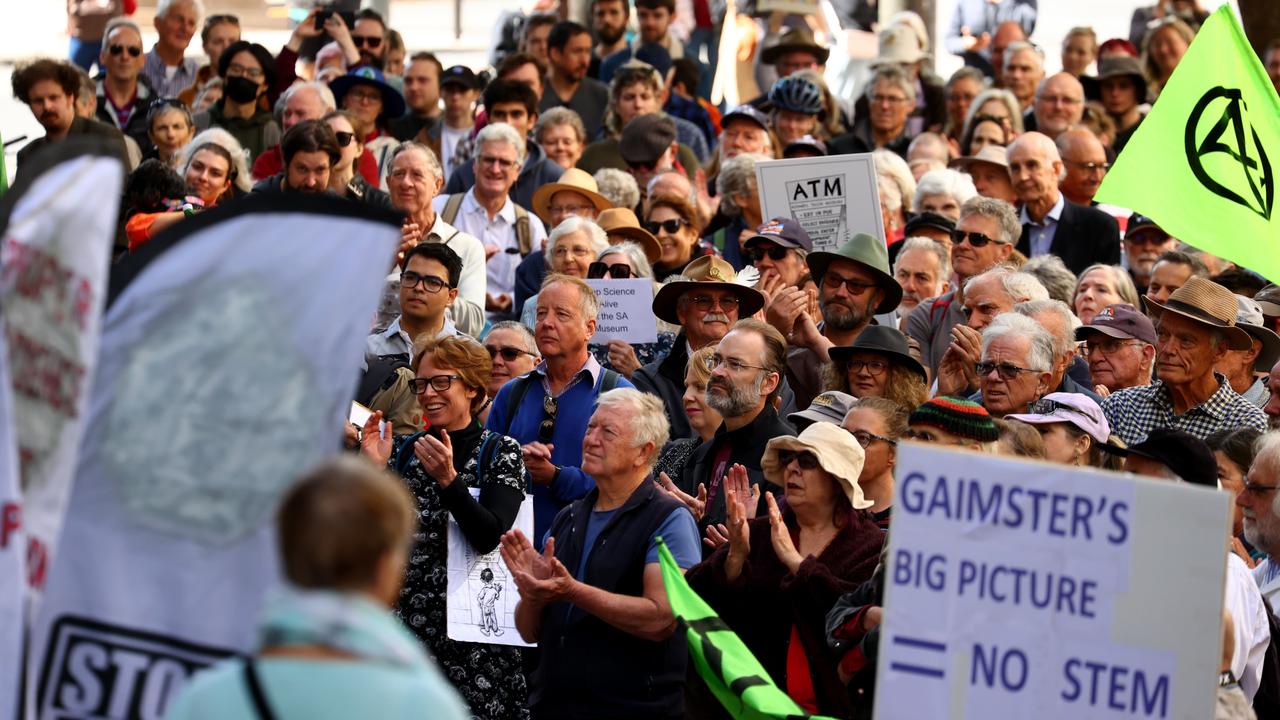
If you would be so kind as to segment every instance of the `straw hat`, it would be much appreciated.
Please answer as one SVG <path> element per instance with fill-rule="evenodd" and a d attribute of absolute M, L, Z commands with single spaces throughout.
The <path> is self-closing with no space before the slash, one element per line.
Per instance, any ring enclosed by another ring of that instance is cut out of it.
<path fill-rule="evenodd" d="M 549 224 L 549 203 L 555 192 L 568 191 L 577 193 L 588 199 L 599 214 L 613 206 L 605 197 L 599 194 L 598 186 L 592 175 L 578 168 L 570 168 L 563 173 L 557 182 L 549 183 L 538 188 L 533 195 L 532 202 L 535 213 L 540 219 Z"/>
<path fill-rule="evenodd" d="M 681 324 L 676 312 L 679 298 L 687 292 L 699 288 L 728 289 L 734 290 L 738 297 L 740 305 L 738 312 L 738 318 L 751 317 L 764 306 L 764 296 L 754 288 L 737 283 L 737 274 L 729 263 L 721 258 L 709 255 L 696 258 L 686 266 L 679 278 L 663 285 L 654 298 L 653 311 L 656 317 L 673 324 Z"/>
<path fill-rule="evenodd" d="M 837 424 L 826 422 L 816 422 L 808 427 L 797 436 L 775 437 L 768 442 L 761 464 L 764 476 L 768 481 L 780 487 L 785 487 L 785 467 L 780 464 L 778 457 L 780 452 L 786 450 L 811 452 L 816 456 L 822 469 L 835 478 L 844 491 L 853 508 L 859 510 L 872 507 L 874 503 L 866 499 L 858 482 L 865 459 L 865 452 L 852 435 Z"/>
<path fill-rule="evenodd" d="M 1223 332 L 1227 338 L 1229 348 L 1235 350 L 1252 349 L 1252 336 L 1236 325 L 1238 306 L 1234 295 L 1225 287 L 1205 278 L 1193 277 L 1172 293 L 1164 305 L 1144 296 L 1143 301 L 1149 314 L 1158 322 L 1164 312 L 1171 312 Z"/>
<path fill-rule="evenodd" d="M 650 263 L 657 262 L 661 257 L 662 251 L 661 246 L 655 237 L 641 226 L 637 217 L 630 208 L 610 208 L 600 213 L 595 222 L 609 235 L 617 235 L 640 245 Z"/>
<path fill-rule="evenodd" d="M 995 165 L 1007 171 L 1008 169 L 1007 149 L 1003 146 L 993 144 L 984 146 L 976 155 L 963 157 L 951 161 L 950 166 L 954 169 L 965 171 L 971 164 L 982 162 Z"/>
<path fill-rule="evenodd" d="M 829 49 L 818 44 L 811 33 L 807 28 L 789 27 L 779 34 L 773 35 L 766 39 L 760 57 L 760 61 L 765 64 L 775 64 L 781 55 L 796 50 L 803 50 L 813 53 L 821 64 L 827 61 L 830 53 Z"/>

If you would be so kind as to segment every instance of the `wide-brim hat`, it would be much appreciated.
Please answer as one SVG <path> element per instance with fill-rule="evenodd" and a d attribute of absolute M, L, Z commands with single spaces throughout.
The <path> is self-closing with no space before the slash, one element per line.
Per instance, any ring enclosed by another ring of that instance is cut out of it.
<path fill-rule="evenodd" d="M 1280 317 L 1280 286 L 1270 282 L 1254 295 L 1253 298 L 1259 305 L 1263 312 L 1264 316 Z"/>
<path fill-rule="evenodd" d="M 879 48 L 877 56 L 871 63 L 871 68 L 891 64 L 913 64 L 927 57 L 920 45 L 920 40 L 913 29 L 904 25 L 889 25 L 881 30 L 879 34 Z"/>
<path fill-rule="evenodd" d="M 855 352 L 873 352 L 886 356 L 890 361 L 918 374 L 924 383 L 929 381 L 926 370 L 920 361 L 910 355 L 907 337 L 900 331 L 889 326 L 869 325 L 855 339 L 852 345 L 829 348 L 828 354 L 833 363 L 845 363 Z"/>
<path fill-rule="evenodd" d="M 556 192 L 567 191 L 577 193 L 588 199 L 595 208 L 598 214 L 613 207 L 609 200 L 598 193 L 598 186 L 592 175 L 578 168 L 571 168 L 565 171 L 557 181 L 540 186 L 535 192 L 532 199 L 533 208 L 537 216 L 549 225 L 550 221 L 549 204 L 552 197 Z"/>
<path fill-rule="evenodd" d="M 656 317 L 672 324 L 680 324 L 676 311 L 679 298 L 685 293 L 698 288 L 721 289 L 733 290 L 739 299 L 738 319 L 752 316 L 762 308 L 765 301 L 763 295 L 755 288 L 737 283 L 737 274 L 728 262 L 718 257 L 709 255 L 699 257 L 690 262 L 678 278 L 663 285 L 655 296 L 653 302 L 653 311 Z"/>
<path fill-rule="evenodd" d="M 1217 463 L 1212 449 L 1202 440 L 1183 430 L 1172 428 L 1156 428 L 1142 441 L 1126 448 L 1106 443 L 1098 445 L 1101 450 L 1123 457 L 1136 456 L 1159 462 L 1188 483 L 1208 487 L 1217 487 Z"/>
<path fill-rule="evenodd" d="M 336 103 L 340 109 L 346 94 L 350 89 L 358 85 L 369 85 L 379 90 L 382 96 L 383 107 L 379 117 L 386 118 L 399 118 L 405 114 L 406 106 L 402 94 L 386 82 L 383 72 L 371 66 L 361 66 L 351 70 L 345 75 L 338 77 L 329 86 L 335 97 Z"/>
<path fill-rule="evenodd" d="M 807 254 L 806 263 L 815 281 L 819 283 L 833 261 L 842 259 L 856 262 L 866 267 L 876 276 L 878 286 L 884 291 L 885 296 L 875 310 L 876 314 L 888 313 L 898 307 L 903 293 L 901 286 L 890 272 L 887 249 L 884 242 L 866 233 L 858 233 L 834 251 L 817 251 Z"/>
<path fill-rule="evenodd" d="M 1252 298 L 1236 295 L 1238 309 L 1236 319 L 1236 325 L 1262 344 L 1254 364 L 1255 370 L 1266 372 L 1280 360 L 1280 336 L 1265 326 L 1265 317 L 1261 305 Z"/>
<path fill-rule="evenodd" d="M 1125 56 L 1112 56 L 1099 61 L 1099 71 L 1096 77 L 1087 76 L 1079 78 L 1085 90 L 1086 98 L 1090 100 L 1101 101 L 1101 81 L 1111 78 L 1125 76 L 1131 77 L 1135 85 L 1137 104 L 1146 103 L 1148 89 L 1146 77 L 1143 73 L 1141 65 L 1137 58 Z"/>
<path fill-rule="evenodd" d="M 1157 321 L 1164 312 L 1170 312 L 1223 332 L 1227 339 L 1229 348 L 1235 350 L 1246 350 L 1252 348 L 1252 336 L 1236 325 L 1237 303 L 1233 294 L 1225 287 L 1205 278 L 1193 277 L 1172 293 L 1163 305 L 1144 296 L 1143 301 L 1148 313 Z"/>
<path fill-rule="evenodd" d="M 617 235 L 636 243 L 643 249 L 646 257 L 651 264 L 661 259 L 662 251 L 660 243 L 655 237 L 641 226 L 637 217 L 630 208 L 610 208 L 601 212 L 597 218 L 596 223 L 609 235 Z"/>
<path fill-rule="evenodd" d="M 854 509 L 860 510 L 872 507 L 874 503 L 866 498 L 858 482 L 865 460 L 865 452 L 853 436 L 839 425 L 826 422 L 815 422 L 796 436 L 775 437 L 768 442 L 761 463 L 764 477 L 773 484 L 785 488 L 785 468 L 779 461 L 778 454 L 786 450 L 811 452 L 818 460 L 821 468 L 836 479 Z"/>
<path fill-rule="evenodd" d="M 829 49 L 817 44 L 808 28 L 790 27 L 781 33 L 766 41 L 765 46 L 761 53 L 760 60 L 766 64 L 774 64 L 780 55 L 797 50 L 809 51 L 815 54 L 820 64 L 825 64 L 829 56 Z"/>
<path fill-rule="evenodd" d="M 950 164 L 951 168 L 963 171 L 968 169 L 974 163 L 987 163 L 995 165 L 1007 171 L 1009 166 L 1006 147 L 997 145 L 991 144 L 983 147 L 975 155 L 962 157 L 952 160 Z"/>

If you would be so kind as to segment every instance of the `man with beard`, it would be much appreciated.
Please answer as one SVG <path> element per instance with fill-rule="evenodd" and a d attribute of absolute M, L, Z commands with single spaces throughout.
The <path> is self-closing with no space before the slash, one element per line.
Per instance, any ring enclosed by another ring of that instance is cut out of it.
<path fill-rule="evenodd" d="M 775 328 L 756 319 L 738 320 L 719 343 L 710 361 L 711 374 L 706 391 L 706 403 L 723 416 L 723 422 L 713 438 L 699 447 L 690 458 L 681 475 L 679 487 L 686 494 L 697 497 L 699 484 L 706 487 L 705 501 L 698 513 L 701 533 L 709 525 L 719 525 L 725 522 L 726 512 L 724 487 L 726 482 L 741 481 L 744 473 L 750 486 L 758 486 L 759 512 L 764 512 L 765 504 L 763 497 L 766 487 L 761 462 L 768 441 L 775 437 L 795 434 L 794 429 L 780 418 L 773 405 L 785 372 L 786 342 Z M 768 485 L 776 494 L 782 489 Z"/>
<path fill-rule="evenodd" d="M 592 29 L 598 43 L 594 46 L 587 76 L 594 79 L 600 79 L 601 60 L 628 47 L 624 36 L 629 19 L 629 2 L 625 0 L 592 0 L 590 7 L 592 22 Z"/>
<path fill-rule="evenodd" d="M 76 67 L 67 62 L 42 59 L 18 67 L 11 78 L 14 97 L 28 105 L 33 115 L 45 130 L 45 136 L 32 141 L 17 153 L 17 172 L 21 174 L 27 159 L 33 157 L 38 150 L 48 145 L 76 135 L 91 135 L 108 138 L 118 145 L 117 154 L 125 168 L 129 167 L 123 133 L 115 128 L 93 120 L 77 116 L 75 109 L 75 100 L 80 88 L 80 74 Z"/>
<path fill-rule="evenodd" d="M 608 86 L 587 76 L 591 55 L 591 38 L 588 29 L 575 22 L 563 20 L 553 26 L 548 37 L 548 55 L 550 71 L 538 108 L 540 114 L 555 107 L 565 106 L 575 111 L 582 120 L 589 138 L 594 138 L 603 124 L 605 112 L 610 103 Z"/>
<path fill-rule="evenodd" d="M 903 289 L 903 296 L 896 313 L 902 324 L 919 303 L 928 298 L 938 297 L 948 290 L 951 270 L 948 248 L 940 242 L 924 236 L 908 236 L 898 251 L 894 266 L 895 278 Z"/>
<path fill-rule="evenodd" d="M 678 279 L 664 285 L 655 296 L 652 306 L 655 317 L 681 327 L 667 356 L 643 366 L 632 375 L 632 382 L 640 390 L 663 399 L 673 439 L 693 437 L 694 433 L 684 407 L 685 378 L 688 359 L 697 350 L 720 341 L 740 317 L 750 317 L 764 305 L 764 298 L 758 290 L 736 283 L 736 273 L 728 263 L 719 257 L 703 256 L 688 264 Z"/>
<path fill-rule="evenodd" d="M 1254 568 L 1253 577 L 1264 597 L 1269 601 L 1274 616 L 1280 620 L 1280 504 L 1277 500 L 1277 494 L 1280 490 L 1280 434 L 1273 430 L 1260 437 L 1255 446 L 1257 450 L 1254 462 L 1248 471 L 1242 491 L 1236 495 L 1235 504 L 1241 508 L 1243 528 L 1246 540 L 1254 547 L 1267 555 L 1267 559 Z"/>
<path fill-rule="evenodd" d="M 361 59 L 357 66 L 371 66 L 380 70 L 384 68 L 388 44 L 386 40 L 386 24 L 384 19 L 377 11 L 370 8 L 365 8 L 356 15 L 355 23 L 350 33 L 352 41 L 356 47 Z"/>
<path fill-rule="evenodd" d="M 812 252 L 805 259 L 817 289 L 818 306 L 822 319 L 820 327 L 810 312 L 812 294 L 797 287 L 783 288 L 774 294 L 768 316 L 780 332 L 790 337 L 793 347 L 787 359 L 787 379 L 796 395 L 797 407 L 807 407 L 822 389 L 821 368 L 830 362 L 829 348 L 850 346 L 875 315 L 891 312 L 896 309 L 902 297 L 902 288 L 891 274 L 884 242 L 864 233 L 859 233 L 834 252 Z"/>
<path fill-rule="evenodd" d="M 1163 253 L 1176 250 L 1179 244 L 1178 240 L 1164 231 L 1150 218 L 1135 212 L 1128 221 L 1123 244 L 1127 265 L 1139 295 L 1146 294 L 1155 264 Z"/>

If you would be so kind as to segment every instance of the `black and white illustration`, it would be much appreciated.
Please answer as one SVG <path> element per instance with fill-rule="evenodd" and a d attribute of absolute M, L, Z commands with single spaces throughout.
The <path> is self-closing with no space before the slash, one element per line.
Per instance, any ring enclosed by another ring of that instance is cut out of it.
<path fill-rule="evenodd" d="M 466 540 L 454 520 L 450 516 L 448 534 L 448 552 L 447 634 L 451 640 L 528 647 L 515 628 L 515 610 L 519 600 L 519 593 L 497 549 L 480 555 Z M 513 526 L 531 537 L 533 525 L 531 497 L 525 497 Z"/>

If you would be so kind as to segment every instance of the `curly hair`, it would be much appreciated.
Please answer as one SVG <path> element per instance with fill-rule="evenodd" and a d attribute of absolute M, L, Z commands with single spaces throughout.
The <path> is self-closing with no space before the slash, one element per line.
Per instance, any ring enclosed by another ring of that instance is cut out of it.
<path fill-rule="evenodd" d="M 25 104 L 29 103 L 29 94 L 36 83 L 49 80 L 58 84 L 68 96 L 75 98 L 80 87 L 80 75 L 76 68 L 67 62 L 45 58 L 41 58 L 20 66 L 14 72 L 11 79 L 13 94 L 19 101 Z"/>
<path fill-rule="evenodd" d="M 424 358 L 430 357 L 435 365 L 452 368 L 466 388 L 477 391 L 471 401 L 471 411 L 474 416 L 486 401 L 486 392 L 492 371 L 492 360 L 485 347 L 473 338 L 462 336 L 452 336 L 441 338 L 429 337 L 424 335 L 415 340 L 414 344 L 411 367 L 414 373 L 418 372 Z"/>
<path fill-rule="evenodd" d="M 894 402 L 907 409 L 914 409 L 925 403 L 929 398 L 928 388 L 923 379 L 916 373 L 900 365 L 890 362 L 884 393 L 881 397 Z M 848 376 L 848 362 L 833 362 L 824 366 L 822 373 L 823 377 L 823 391 L 835 390 L 852 394 Z"/>

